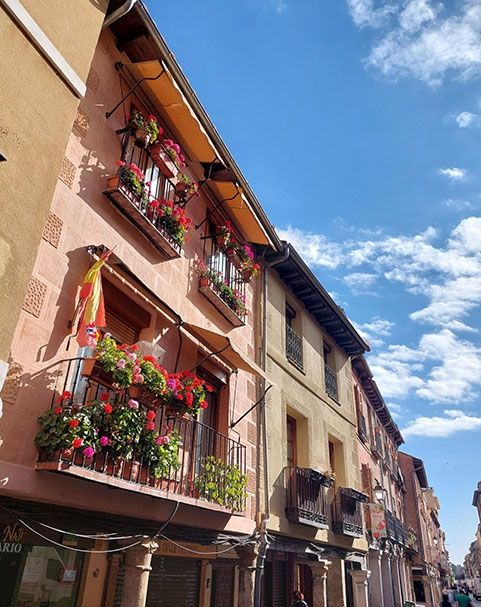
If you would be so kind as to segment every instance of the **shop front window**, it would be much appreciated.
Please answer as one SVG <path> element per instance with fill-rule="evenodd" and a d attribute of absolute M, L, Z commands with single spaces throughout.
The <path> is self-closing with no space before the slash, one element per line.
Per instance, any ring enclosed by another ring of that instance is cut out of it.
<path fill-rule="evenodd" d="M 82 554 L 68 549 L 55 546 L 36 546 L 21 544 L 14 544 L 18 551 L 0 552 L 0 593 L 2 607 L 75 607 L 80 581 L 83 558 Z"/>

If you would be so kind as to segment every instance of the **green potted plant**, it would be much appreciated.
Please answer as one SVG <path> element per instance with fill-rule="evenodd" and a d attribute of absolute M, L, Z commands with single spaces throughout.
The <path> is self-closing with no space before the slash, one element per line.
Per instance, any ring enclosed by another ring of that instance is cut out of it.
<path fill-rule="evenodd" d="M 182 207 L 174 205 L 173 201 L 165 200 L 154 200 L 149 203 L 149 211 L 147 216 L 153 223 L 157 222 L 157 226 L 162 226 L 172 239 L 180 246 L 184 243 L 186 235 L 191 226 L 192 222 Z"/>
<path fill-rule="evenodd" d="M 139 111 L 135 111 L 131 117 L 130 122 L 131 131 L 135 138 L 136 145 L 140 147 L 144 147 L 155 142 L 159 135 L 164 132 L 158 124 L 157 119 L 154 115 L 150 115 L 145 118 Z"/>
<path fill-rule="evenodd" d="M 195 481 L 195 486 L 198 492 L 200 498 L 230 509 L 234 511 L 240 511 L 244 510 L 244 504 L 246 496 L 247 475 L 243 474 L 238 467 L 228 464 L 223 460 L 212 455 L 202 459 L 201 466 L 201 470 Z"/>
<path fill-rule="evenodd" d="M 197 193 L 198 189 L 197 183 L 192 180 L 186 173 L 179 172 L 177 176 L 177 180 L 175 186 L 175 194 L 180 200 L 184 200 L 187 196 L 191 196 Z"/>
<path fill-rule="evenodd" d="M 176 432 L 169 432 L 162 434 L 152 431 L 146 431 L 142 437 L 141 446 L 143 460 L 143 464 L 147 467 L 149 475 L 153 480 L 152 485 L 160 487 L 173 484 L 177 485 L 175 474 L 180 467 L 179 452 L 181 445 L 180 435 Z M 164 484 L 161 479 L 164 479 Z"/>
<path fill-rule="evenodd" d="M 166 387 L 166 381 L 167 371 L 158 363 L 156 358 L 152 356 L 144 356 L 139 359 L 140 374 L 142 377 L 142 383 L 133 385 L 129 389 L 129 395 L 133 398 L 141 400 L 142 404 L 146 406 L 155 407 L 159 405 L 161 401 L 160 397 L 165 393 Z"/>
<path fill-rule="evenodd" d="M 224 224 L 217 226 L 215 233 L 216 245 L 220 250 L 224 250 L 227 246 L 233 239 L 233 230 L 232 226 L 230 222 L 226 221 Z"/>
<path fill-rule="evenodd" d="M 193 373 L 186 371 L 178 373 L 168 374 L 166 390 L 164 394 L 164 401 L 173 413 L 181 414 L 182 415 L 186 414 L 194 417 L 198 415 L 199 411 L 208 407 L 208 403 L 206 399 L 206 393 L 214 390 L 206 381 L 198 377 Z"/>

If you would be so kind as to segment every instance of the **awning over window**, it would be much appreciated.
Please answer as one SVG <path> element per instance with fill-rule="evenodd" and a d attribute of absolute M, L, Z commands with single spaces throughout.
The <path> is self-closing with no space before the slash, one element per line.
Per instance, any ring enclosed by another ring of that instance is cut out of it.
<path fill-rule="evenodd" d="M 243 352 L 226 336 L 196 325 L 185 322 L 182 326 L 186 331 L 190 333 L 210 350 L 226 361 L 231 367 L 243 370 L 249 373 L 258 375 L 271 383 L 262 369 L 251 359 Z"/>
<path fill-rule="evenodd" d="M 222 158 L 211 139 L 194 113 L 179 87 L 170 73 L 166 71 L 157 80 L 146 80 L 143 86 L 149 90 L 176 129 L 175 135 L 179 143 L 188 154 L 201 162 L 209 163 Z M 243 231 L 248 241 L 260 244 L 270 244 L 271 240 L 258 218 L 257 214 L 245 195 L 231 182 L 210 181 L 209 186 L 218 197 L 219 201 L 230 199 L 224 203 Z M 147 77 L 153 78 L 162 72 L 162 66 L 159 60 L 153 60 L 135 63 L 134 67 L 141 78 Z"/>

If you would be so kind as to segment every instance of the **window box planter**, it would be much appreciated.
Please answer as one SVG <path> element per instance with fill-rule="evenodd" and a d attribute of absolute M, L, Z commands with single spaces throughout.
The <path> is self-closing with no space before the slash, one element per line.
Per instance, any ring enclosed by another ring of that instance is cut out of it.
<path fill-rule="evenodd" d="M 236 312 L 222 297 L 208 277 L 202 276 L 199 279 L 199 283 L 198 288 L 200 293 L 214 305 L 217 309 L 230 323 L 236 327 L 242 326 L 245 324 L 244 317 Z"/>
<path fill-rule="evenodd" d="M 150 153 L 153 160 L 163 175 L 168 178 L 171 179 L 176 177 L 179 171 L 177 166 L 167 153 L 164 148 L 161 144 L 156 144 L 150 148 Z"/>
<path fill-rule="evenodd" d="M 145 202 L 136 195 L 119 176 L 108 178 L 108 189 L 103 192 L 116 208 L 152 243 L 154 247 L 165 255 L 168 259 L 172 259 L 180 257 L 181 247 L 170 235 L 161 222 L 154 219 L 149 219 Z"/>
<path fill-rule="evenodd" d="M 228 244 L 225 249 L 225 253 L 230 262 L 237 268 L 240 269 L 242 265 L 242 260 L 237 250 L 236 246 L 232 244 Z"/>
<path fill-rule="evenodd" d="M 162 398 L 158 396 L 144 386 L 140 385 L 135 385 L 128 388 L 129 397 L 138 401 L 143 405 L 151 409 L 156 409 L 163 404 Z"/>

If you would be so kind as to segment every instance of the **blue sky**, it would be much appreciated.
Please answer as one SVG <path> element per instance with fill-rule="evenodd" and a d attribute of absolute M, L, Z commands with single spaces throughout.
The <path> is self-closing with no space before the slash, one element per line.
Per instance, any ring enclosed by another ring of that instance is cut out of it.
<path fill-rule="evenodd" d="M 479 335 L 481 294 L 481 4 L 476 0 L 217 0 L 147 1 L 153 16 L 198 95 L 283 238 L 290 239 L 373 346 L 368 359 L 380 387 L 407 440 L 404 449 L 422 458 L 442 505 L 441 518 L 453 562 L 461 561 L 476 530 L 476 511 L 471 505 L 473 491 L 481 475 L 476 466 L 481 454 L 481 339 Z"/>

